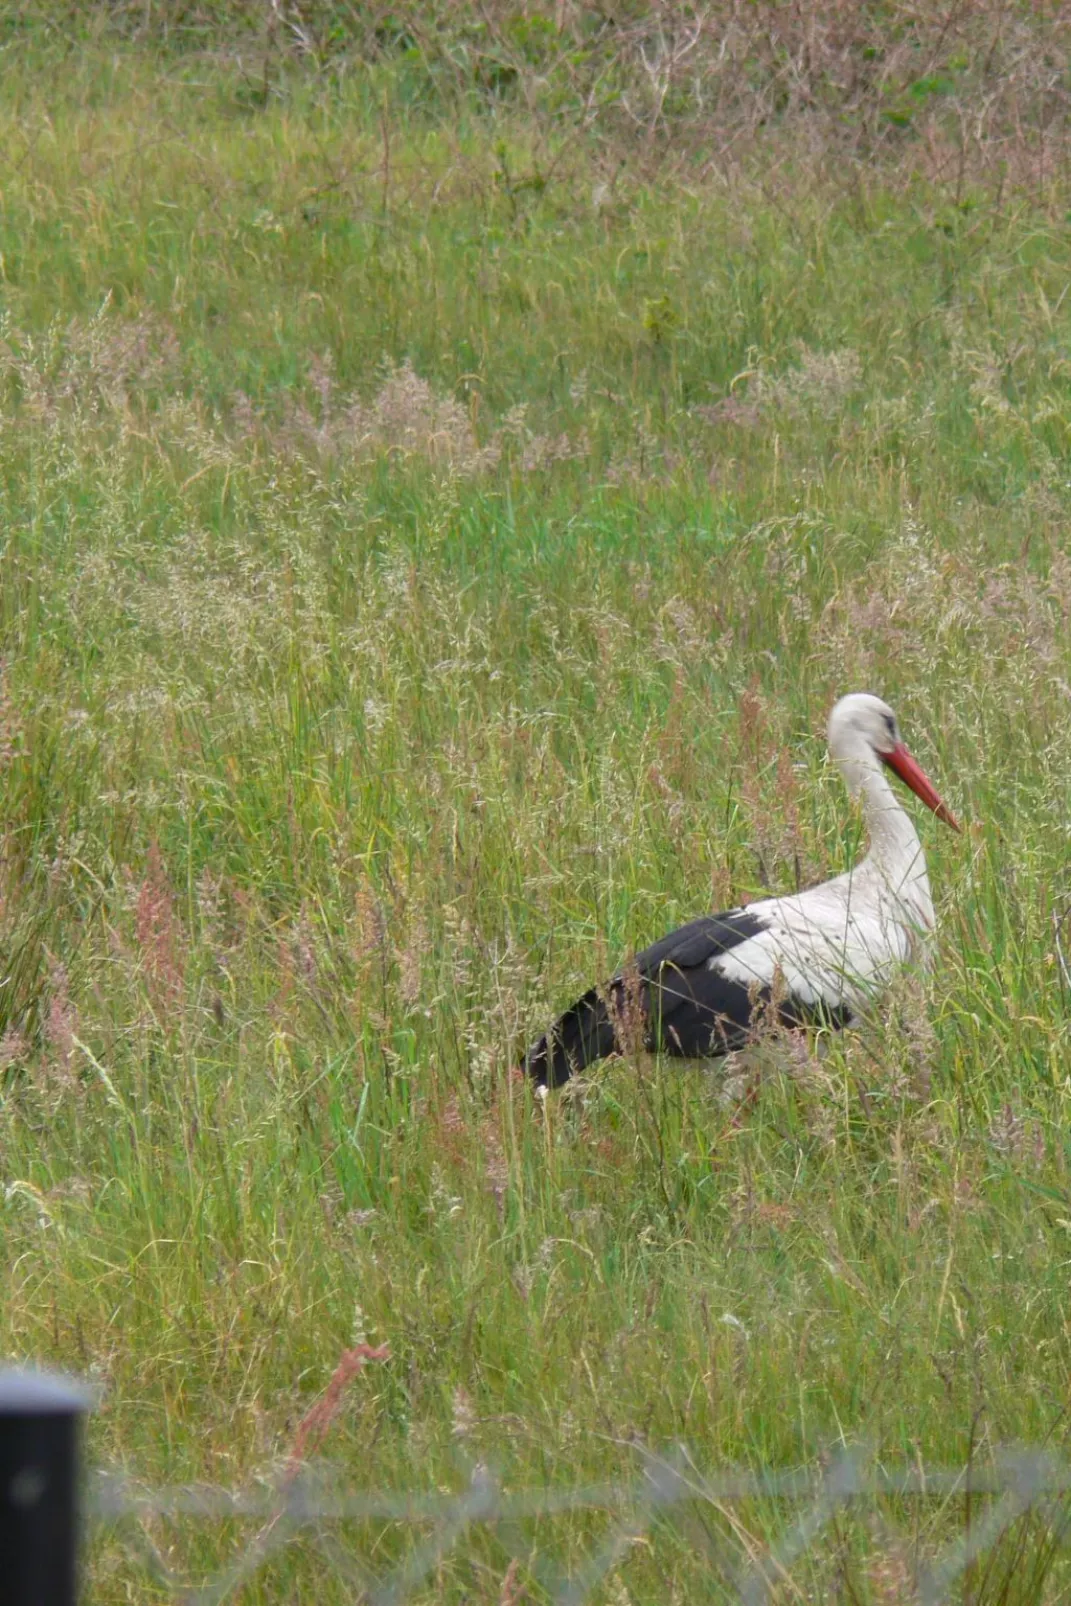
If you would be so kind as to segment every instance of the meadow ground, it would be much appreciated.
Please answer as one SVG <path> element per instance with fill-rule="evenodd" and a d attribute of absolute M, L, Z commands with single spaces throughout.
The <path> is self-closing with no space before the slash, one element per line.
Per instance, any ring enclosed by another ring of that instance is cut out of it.
<path fill-rule="evenodd" d="M 633 134 L 527 104 L 508 74 L 445 105 L 413 89 L 411 39 L 341 73 L 315 60 L 101 35 L 73 50 L 30 24 L 5 36 L 0 79 L 0 388 L 0 970 L 0 1201 L 5 1271 L 0 1350 L 90 1374 L 104 1389 L 88 1432 L 92 1459 L 154 1483 L 248 1484 L 282 1465 L 346 1349 L 363 1340 L 390 1350 L 349 1384 L 320 1448 L 351 1488 L 460 1489 L 477 1461 L 520 1490 L 635 1477 L 636 1444 L 688 1444 L 699 1466 L 798 1467 L 854 1443 L 885 1464 L 988 1462 L 1002 1442 L 1068 1447 L 1071 1045 L 1059 923 L 1071 904 L 1068 844 L 1071 767 L 1071 247 L 1068 170 L 1028 133 L 989 167 L 981 143 L 942 168 L 936 140 L 906 125 L 931 90 L 895 102 L 888 127 L 907 143 L 870 160 L 767 129 L 716 160 L 675 144 L 657 79 Z M 933 974 L 905 981 L 880 1021 L 818 1053 L 766 1040 L 738 1072 L 652 1061 L 608 1065 L 544 1107 L 509 1077 L 523 1041 L 627 950 L 696 912 L 839 872 L 860 849 L 860 829 L 823 754 L 827 708 L 848 689 L 880 690 L 966 828 L 961 838 L 920 817 L 941 924 Z M 787 1599 L 909 1600 L 911 1569 L 972 1520 L 963 1500 L 842 1517 L 779 1587 Z M 758 1503 L 657 1526 L 588 1597 L 619 1602 L 723 1600 L 726 1568 L 777 1526 L 777 1511 Z M 473 1537 L 412 1592 L 412 1600 L 543 1601 L 546 1569 L 589 1554 L 606 1522 L 594 1513 Z M 1017 1522 L 961 1585 L 972 1601 L 1067 1599 L 1069 1565 L 1051 1552 L 1060 1505 Z M 324 1556 L 285 1550 L 231 1598 L 254 1603 L 355 1598 Z M 124 1540 L 105 1533 L 91 1548 L 93 1602 L 164 1599 Z M 235 1535 L 154 1523 L 151 1535 L 171 1565 L 194 1579 L 222 1564 Z M 386 1570 L 406 1536 L 376 1534 L 373 1565 Z"/>

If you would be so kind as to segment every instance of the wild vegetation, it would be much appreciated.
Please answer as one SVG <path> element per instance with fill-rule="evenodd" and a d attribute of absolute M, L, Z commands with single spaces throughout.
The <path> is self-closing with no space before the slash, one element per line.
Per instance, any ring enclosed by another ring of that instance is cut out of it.
<path fill-rule="evenodd" d="M 479 1461 L 519 1490 L 634 1477 L 636 1445 L 688 1444 L 698 1466 L 796 1467 L 860 1443 L 882 1464 L 988 1462 L 1009 1441 L 1067 1448 L 1071 1076 L 1068 829 L 1071 773 L 1071 328 L 1066 19 L 1039 6 L 855 7 L 417 7 L 11 7 L 0 35 L 0 660 L 0 1203 L 6 1277 L 0 1348 L 96 1378 L 91 1457 L 152 1483 L 263 1481 L 314 1442 L 352 1488 L 459 1489 Z M 620 1060 L 543 1103 L 511 1075 L 526 1039 L 625 952 L 694 913 L 836 873 L 862 846 L 821 735 L 836 695 L 878 690 L 967 829 L 960 839 L 920 817 L 941 923 L 932 973 L 906 977 L 881 1018 L 856 1035 L 806 1046 L 768 1034 L 734 1067 Z M 916 1567 L 972 1519 L 969 1501 L 846 1514 L 781 1582 L 782 1599 L 911 1600 Z M 614 1602 L 724 1600 L 733 1556 L 752 1554 L 780 1519 L 759 1503 L 656 1526 L 589 1597 Z M 474 1537 L 433 1571 L 413 1600 L 542 1601 L 548 1571 L 590 1553 L 603 1521 L 593 1513 Z M 1021 1519 L 963 1577 L 964 1600 L 1066 1599 L 1060 1505 Z M 242 1602 L 355 1598 L 324 1556 L 295 1547 L 245 1583 Z M 157 1598 L 125 1537 L 99 1534 L 90 1553 L 93 1602 Z M 223 1562 L 235 1535 L 155 1522 L 149 1536 L 169 1565 L 196 1580 Z M 344 1352 L 363 1342 L 390 1347 L 307 1425 Z M 371 1554 L 385 1571 L 404 1537 L 388 1527 Z"/>

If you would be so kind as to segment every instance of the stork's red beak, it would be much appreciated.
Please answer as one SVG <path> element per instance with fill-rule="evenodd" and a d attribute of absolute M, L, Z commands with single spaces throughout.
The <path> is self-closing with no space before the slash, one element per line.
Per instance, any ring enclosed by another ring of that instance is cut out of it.
<path fill-rule="evenodd" d="M 899 777 L 939 819 L 958 832 L 962 829 L 955 817 L 943 802 L 935 788 L 921 767 L 902 742 L 890 751 L 879 753 L 882 762 L 896 773 Z"/>

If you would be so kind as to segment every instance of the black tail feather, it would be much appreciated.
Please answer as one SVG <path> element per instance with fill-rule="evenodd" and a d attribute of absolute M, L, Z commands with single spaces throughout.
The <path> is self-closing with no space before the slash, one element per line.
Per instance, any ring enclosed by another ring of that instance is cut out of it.
<path fill-rule="evenodd" d="M 617 1042 L 617 1034 L 605 999 L 597 988 L 592 988 L 557 1020 L 554 1026 L 535 1043 L 525 1056 L 524 1069 L 541 1086 L 555 1088 L 567 1081 L 571 1075 L 613 1052 Z"/>

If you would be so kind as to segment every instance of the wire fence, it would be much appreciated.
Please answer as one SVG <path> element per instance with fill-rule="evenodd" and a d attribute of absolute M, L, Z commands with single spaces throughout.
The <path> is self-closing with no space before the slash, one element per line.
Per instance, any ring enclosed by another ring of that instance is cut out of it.
<path fill-rule="evenodd" d="M 382 1606 L 425 1600 L 541 1601 L 568 1606 L 599 1600 L 668 1599 L 672 1592 L 631 1595 L 614 1577 L 639 1548 L 653 1556 L 662 1540 L 690 1548 L 697 1590 L 674 1598 L 735 1601 L 751 1606 L 777 1598 L 908 1601 L 927 1606 L 954 1599 L 1042 1601 L 1071 1539 L 1071 1463 L 1044 1449 L 1005 1449 L 966 1466 L 888 1466 L 863 1446 L 840 1449 L 820 1467 L 784 1471 L 704 1470 L 683 1444 L 664 1454 L 634 1442 L 635 1475 L 622 1482 L 516 1490 L 484 1463 L 473 1466 L 463 1487 L 450 1492 L 382 1494 L 348 1488 L 327 1463 L 289 1459 L 274 1481 L 237 1491 L 202 1483 L 154 1489 L 112 1469 L 77 1478 L 77 1433 L 39 1438 L 40 1423 L 69 1422 L 87 1408 L 85 1394 L 49 1399 L 16 1386 L 14 1410 L 10 1376 L 0 1379 L 0 1546 L 8 1571 L 0 1579 L 0 1600 L 13 1606 L 70 1606 L 77 1599 L 153 1598 L 189 1606 L 219 1606 L 226 1601 L 320 1600 L 321 1593 L 294 1592 L 294 1572 L 276 1578 L 273 1565 L 287 1552 L 297 1568 L 314 1561 L 341 1586 L 340 1599 Z M 71 1537 L 80 1525 L 87 1539 L 89 1595 L 78 1597 Z M 865 1588 L 833 1588 L 853 1541 Z M 491 1535 L 497 1540 L 496 1563 L 473 1585 L 473 1558 Z"/>
<path fill-rule="evenodd" d="M 728 1508 L 773 1504 L 783 1512 L 774 1536 L 760 1548 L 747 1544 L 731 1519 L 723 1528 L 737 1538 L 718 1555 L 708 1553 L 712 1597 L 758 1606 L 791 1578 L 795 1567 L 842 1511 L 897 1499 L 946 1504 L 975 1498 L 975 1514 L 927 1561 L 917 1559 L 895 1598 L 929 1606 L 955 1598 L 957 1586 L 1026 1512 L 1037 1511 L 1051 1557 L 1071 1536 L 1071 1466 L 1041 1450 L 1000 1452 L 989 1466 L 891 1469 L 875 1465 L 865 1448 L 842 1450 L 823 1468 L 777 1473 L 701 1472 L 689 1450 L 678 1445 L 668 1457 L 636 1445 L 640 1469 L 633 1481 L 562 1489 L 511 1491 L 484 1465 L 474 1467 L 467 1487 L 455 1493 L 387 1496 L 338 1489 L 326 1468 L 309 1467 L 282 1488 L 234 1492 L 198 1484 L 158 1490 L 141 1489 L 116 1473 L 99 1472 L 90 1487 L 90 1515 L 96 1528 L 122 1526 L 129 1544 L 136 1544 L 148 1574 L 184 1606 L 216 1606 L 235 1597 L 278 1551 L 298 1543 L 313 1547 L 367 1606 L 399 1606 L 418 1597 L 476 1529 L 510 1529 L 515 1543 L 518 1525 L 580 1513 L 602 1513 L 611 1520 L 590 1551 L 563 1570 L 544 1564 L 531 1542 L 506 1567 L 498 1600 L 544 1599 L 558 1606 L 578 1606 L 593 1599 L 632 1549 L 668 1521 L 680 1535 L 679 1516 L 697 1506 L 723 1514 Z M 174 1575 L 148 1532 L 151 1518 L 202 1523 L 253 1522 L 256 1530 L 215 1577 L 193 1586 Z M 384 1529 L 403 1530 L 402 1557 L 383 1573 L 372 1560 Z M 510 1590 L 521 1567 L 539 1594 Z M 365 1540 L 341 1539 L 338 1529 L 361 1524 Z"/>

